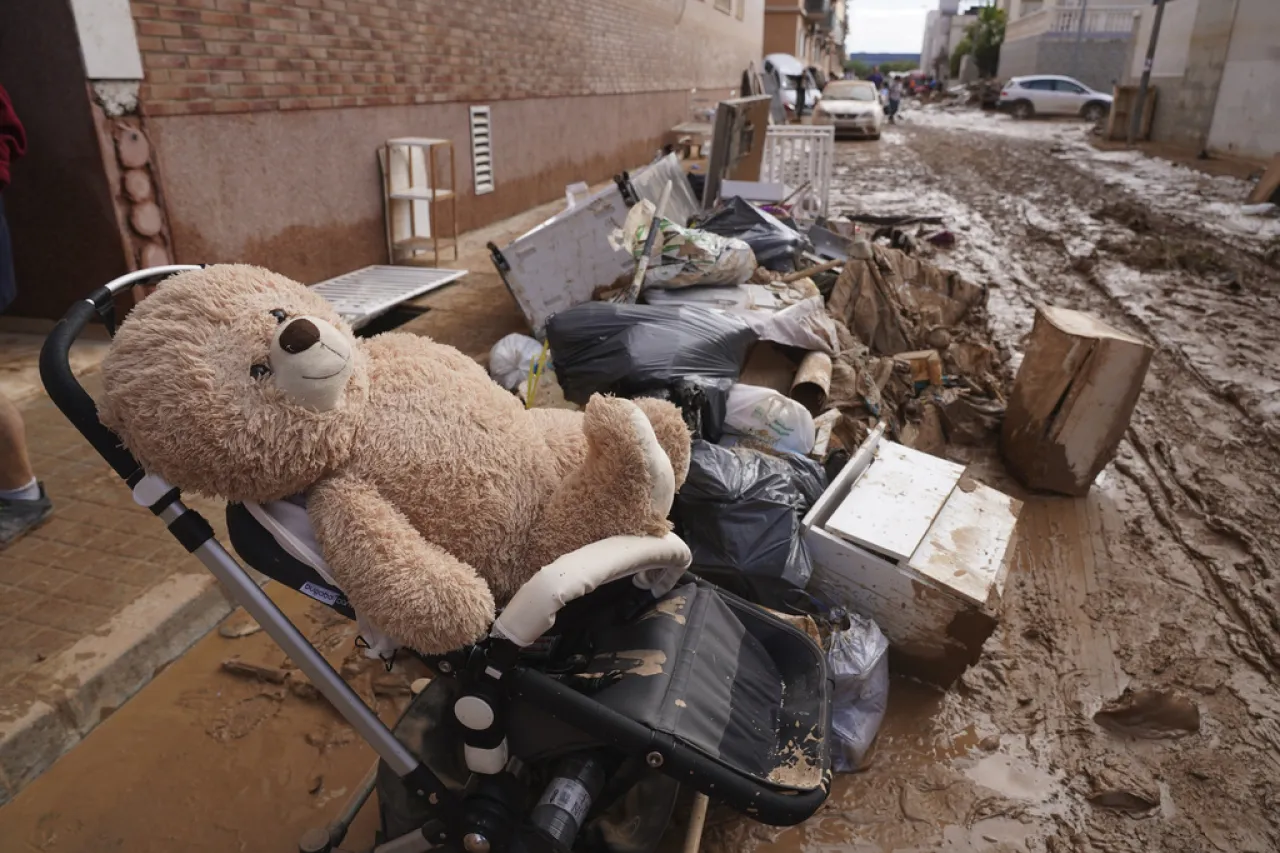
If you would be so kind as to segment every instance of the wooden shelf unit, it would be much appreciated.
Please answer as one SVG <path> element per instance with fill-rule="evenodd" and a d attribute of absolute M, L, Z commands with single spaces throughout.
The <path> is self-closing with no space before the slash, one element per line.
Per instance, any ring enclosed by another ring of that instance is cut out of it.
<path fill-rule="evenodd" d="M 453 260 L 458 260 L 458 235 L 456 205 L 456 170 L 453 144 L 450 140 L 420 137 L 391 138 L 378 152 L 384 187 L 384 213 L 389 261 L 394 265 L 411 259 L 421 252 L 431 251 L 434 265 L 439 266 L 441 248 L 453 247 Z M 447 173 L 448 184 L 441 184 Z"/>

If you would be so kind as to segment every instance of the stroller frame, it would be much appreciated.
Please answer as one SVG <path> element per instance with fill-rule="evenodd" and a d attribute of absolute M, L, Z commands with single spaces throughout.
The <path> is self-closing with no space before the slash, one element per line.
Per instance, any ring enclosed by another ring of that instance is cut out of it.
<path fill-rule="evenodd" d="M 471 853 L 490 853 L 490 840 L 476 832 L 477 820 L 455 793 L 386 726 L 217 539 L 211 526 L 200 514 L 183 503 L 179 489 L 145 472 L 115 434 L 99 421 L 95 403 L 75 377 L 69 362 L 69 349 L 90 322 L 100 320 L 114 336 L 116 296 L 136 285 L 149 284 L 204 265 L 170 265 L 131 272 L 95 290 L 85 299 L 74 303 L 48 336 L 40 356 L 40 376 L 51 399 L 132 491 L 135 500 L 163 521 L 172 535 L 218 579 L 235 603 L 243 607 L 372 749 L 381 763 L 402 782 L 406 792 L 445 817 L 428 821 L 419 832 L 377 845 L 375 853 L 410 853 L 448 844 Z M 465 694 L 494 701 L 500 723 L 502 702 L 509 696 L 525 699 L 568 726 L 599 733 L 609 745 L 643 757 L 649 767 L 724 801 L 757 820 L 776 825 L 791 825 L 805 820 L 826 800 L 830 779 L 829 752 L 822 743 L 822 783 L 814 789 L 776 790 L 747 779 L 670 734 L 661 733 L 594 701 L 541 672 L 518 665 L 522 644 L 504 638 L 498 630 L 482 644 L 425 661 L 444 676 L 464 668 L 480 674 L 479 689 Z M 306 834 L 299 845 L 305 853 L 327 853 L 341 843 L 349 825 L 375 787 L 376 765 L 334 823 Z M 493 726 L 489 731 L 464 731 L 468 750 L 496 752 Z M 824 687 L 821 729 L 829 732 L 829 687 Z M 503 750 L 499 767 L 484 772 L 500 775 L 507 760 Z M 493 814 L 480 816 L 480 824 L 492 824 Z M 502 849 L 495 837 L 494 850 Z"/>

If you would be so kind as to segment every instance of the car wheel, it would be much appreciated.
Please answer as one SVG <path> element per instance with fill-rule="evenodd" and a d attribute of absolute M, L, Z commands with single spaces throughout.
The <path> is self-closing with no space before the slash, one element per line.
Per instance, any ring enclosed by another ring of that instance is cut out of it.
<path fill-rule="evenodd" d="M 1031 118 L 1035 112 L 1034 108 L 1030 102 L 1024 100 L 1016 102 L 1012 107 L 1011 112 L 1015 119 L 1023 120 Z"/>
<path fill-rule="evenodd" d="M 1107 115 L 1108 111 L 1104 105 L 1099 103 L 1092 103 L 1085 106 L 1082 112 L 1083 118 L 1087 121 L 1095 123 L 1099 121 Z"/>

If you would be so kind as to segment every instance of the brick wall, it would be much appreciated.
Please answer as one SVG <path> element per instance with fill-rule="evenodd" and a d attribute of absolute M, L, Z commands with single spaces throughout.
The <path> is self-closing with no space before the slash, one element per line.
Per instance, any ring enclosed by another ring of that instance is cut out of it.
<path fill-rule="evenodd" d="M 324 0 L 139 0 L 131 3 L 146 74 L 142 97 L 147 114 L 154 116 L 490 101 L 543 97 L 632 93 L 736 86 L 745 63 L 760 56 L 764 0 L 733 0 L 729 15 L 707 0 Z"/>

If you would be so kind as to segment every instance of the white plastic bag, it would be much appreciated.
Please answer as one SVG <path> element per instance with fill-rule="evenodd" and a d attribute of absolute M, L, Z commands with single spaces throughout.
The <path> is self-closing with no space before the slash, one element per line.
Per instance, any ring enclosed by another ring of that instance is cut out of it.
<path fill-rule="evenodd" d="M 515 390 L 521 382 L 527 379 L 531 361 L 540 357 L 543 345 L 535 339 L 525 335 L 513 333 L 502 338 L 491 349 L 489 360 L 489 372 L 492 378 L 509 391 Z"/>
<path fill-rule="evenodd" d="M 803 405 L 772 389 L 735 383 L 728 395 L 725 420 L 725 432 L 751 437 L 768 443 L 778 450 L 806 455 L 812 450 L 815 439 L 815 428 L 812 416 Z"/>
<path fill-rule="evenodd" d="M 828 315 L 823 297 L 818 295 L 799 301 L 775 312 L 753 311 L 744 312 L 743 316 L 762 339 L 789 346 L 835 355 L 839 348 L 834 320 Z"/>
<path fill-rule="evenodd" d="M 885 715 L 889 693 L 888 642 L 872 619 L 849 613 L 850 628 L 832 634 L 827 658 L 835 689 L 833 703 L 832 731 L 835 741 L 832 745 L 833 768 L 838 772 L 852 772 L 859 768 L 877 734 Z"/>

